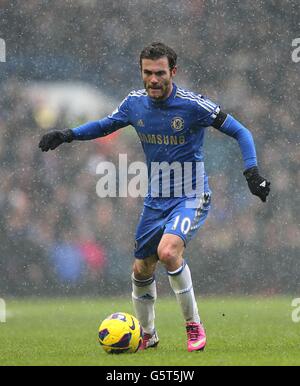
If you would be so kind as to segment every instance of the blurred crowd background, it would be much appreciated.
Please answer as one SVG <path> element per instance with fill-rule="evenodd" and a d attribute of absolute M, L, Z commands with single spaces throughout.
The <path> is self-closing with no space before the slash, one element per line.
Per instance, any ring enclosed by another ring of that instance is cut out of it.
<path fill-rule="evenodd" d="M 118 163 L 119 153 L 128 154 L 129 162 L 143 160 L 142 148 L 132 127 L 125 129 L 108 139 L 67 145 L 50 154 L 42 154 L 38 148 L 39 138 L 49 129 L 71 127 L 107 114 L 133 89 L 142 89 L 138 60 L 142 47 L 153 41 L 162 41 L 174 48 L 179 56 L 178 85 L 209 96 L 246 125 L 254 134 L 262 174 L 272 181 L 272 193 L 266 206 L 249 193 L 243 174 L 243 165 L 237 142 L 209 128 L 206 145 L 206 164 L 213 193 L 213 206 L 208 222 L 188 248 L 187 257 L 192 268 L 197 294 L 223 294 L 256 293 L 268 295 L 300 291 L 300 274 L 299 187 L 300 183 L 299 154 L 300 93 L 299 80 L 300 65 L 291 61 L 292 40 L 299 37 L 299 3 L 295 1 L 280 1 L 271 0 L 248 2 L 228 0 L 221 1 L 187 0 L 183 1 L 129 0 L 8 1 L 2 0 L 0 4 L 0 38 L 5 39 L 7 48 L 7 62 L 0 65 L 0 295 L 128 294 L 130 290 L 130 275 L 133 258 L 135 228 L 143 205 L 142 199 L 100 199 L 96 194 L 96 166 L 102 159 Z M 162 292 L 168 293 L 169 289 L 165 273 L 161 268 L 159 284 Z M 90 91 L 81 94 L 84 86 Z M 80 109 L 80 103 L 88 107 Z"/>

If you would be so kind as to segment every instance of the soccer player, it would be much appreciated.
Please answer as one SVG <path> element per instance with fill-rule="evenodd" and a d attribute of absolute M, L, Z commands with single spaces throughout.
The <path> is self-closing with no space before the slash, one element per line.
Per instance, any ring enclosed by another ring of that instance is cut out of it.
<path fill-rule="evenodd" d="M 196 166 L 204 163 L 203 146 L 205 129 L 211 126 L 237 140 L 241 151 L 244 163 L 244 173 L 251 192 L 265 202 L 270 191 L 270 183 L 259 174 L 255 145 L 250 131 L 230 115 L 223 112 L 219 106 L 201 95 L 180 88 L 173 81 L 177 71 L 177 55 L 172 49 L 161 43 L 154 43 L 142 50 L 140 58 L 141 72 L 145 90 L 131 92 L 112 115 L 98 121 L 89 123 L 76 128 L 50 132 L 41 139 L 39 146 L 45 152 L 53 150 L 63 143 L 69 143 L 75 140 L 91 140 L 109 135 L 119 129 L 131 125 L 135 128 L 141 141 L 146 156 L 149 173 L 149 192 L 145 199 L 144 208 L 137 230 L 135 256 L 132 278 L 132 298 L 137 317 L 140 321 L 144 331 L 143 349 L 158 346 L 159 340 L 155 327 L 155 302 L 157 298 L 155 271 L 159 260 L 167 270 L 170 284 L 181 308 L 186 324 L 189 352 L 205 350 L 206 342 L 206 333 L 199 314 L 189 267 L 183 258 L 185 247 L 204 223 L 209 213 L 211 202 L 211 193 L 205 172 L 197 174 L 197 167 L 192 169 L 192 182 L 194 187 L 198 179 L 202 179 L 202 188 L 195 190 L 195 196 L 184 194 L 175 196 L 175 179 L 171 180 L 172 184 L 169 196 L 154 194 L 151 187 L 152 167 L 153 163 L 164 163 L 182 165 L 189 162 Z M 189 205 L 195 198 L 199 199 L 197 205 Z"/>

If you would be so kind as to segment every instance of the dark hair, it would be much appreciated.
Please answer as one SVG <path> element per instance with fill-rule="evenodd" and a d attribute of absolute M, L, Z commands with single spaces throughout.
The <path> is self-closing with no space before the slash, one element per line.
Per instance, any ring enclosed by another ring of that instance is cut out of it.
<path fill-rule="evenodd" d="M 142 69 L 142 60 L 145 59 L 157 60 L 163 57 L 167 57 L 168 58 L 170 70 L 173 70 L 177 63 L 177 55 L 174 50 L 162 43 L 156 42 L 155 42 L 150 45 L 144 48 L 141 53 L 140 58 L 140 65 Z"/>

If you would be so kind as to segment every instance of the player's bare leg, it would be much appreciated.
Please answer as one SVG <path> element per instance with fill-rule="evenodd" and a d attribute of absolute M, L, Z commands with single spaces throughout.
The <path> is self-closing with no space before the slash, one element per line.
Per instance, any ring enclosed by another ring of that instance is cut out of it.
<path fill-rule="evenodd" d="M 190 270 L 183 258 L 185 246 L 183 241 L 178 235 L 166 234 L 163 237 L 158 248 L 158 255 L 161 262 L 166 268 L 167 272 L 168 272 L 170 284 L 175 293 L 182 310 L 186 322 L 191 322 L 200 323 L 200 319 L 194 293 Z"/>
<path fill-rule="evenodd" d="M 158 257 L 156 255 L 142 260 L 136 258 L 133 268 L 132 282 L 133 286 L 132 298 L 136 315 L 142 326 L 144 333 L 144 340 L 141 349 L 146 349 L 151 347 L 155 347 L 158 345 L 159 341 L 155 328 L 155 302 L 157 298 L 156 282 L 154 275 L 158 261 Z"/>
<path fill-rule="evenodd" d="M 183 259 L 183 254 L 185 247 L 183 240 L 178 236 L 170 234 L 163 235 L 163 237 L 158 248 L 158 255 L 161 262 L 166 268 L 168 272 L 170 284 L 177 297 L 178 302 L 180 305 L 185 319 L 188 337 L 188 351 L 196 351 L 203 350 L 206 345 L 206 336 L 205 331 L 201 323 L 193 287 L 190 269 Z"/>

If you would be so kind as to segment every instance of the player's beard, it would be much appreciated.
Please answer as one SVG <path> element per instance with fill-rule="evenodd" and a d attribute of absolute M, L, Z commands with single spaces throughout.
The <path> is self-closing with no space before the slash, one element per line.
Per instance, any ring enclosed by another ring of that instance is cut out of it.
<path fill-rule="evenodd" d="M 166 99 L 167 99 L 169 93 L 172 85 L 172 83 L 171 79 L 169 80 L 164 80 L 162 83 L 162 84 L 151 87 L 151 85 L 144 82 L 144 86 L 147 92 L 149 97 L 157 101 L 162 101 Z M 157 90 L 161 91 L 160 92 L 155 94 L 151 93 L 151 91 L 152 89 Z"/>

